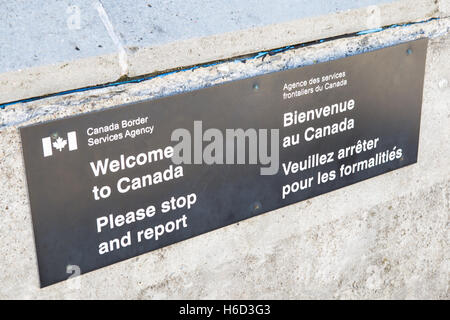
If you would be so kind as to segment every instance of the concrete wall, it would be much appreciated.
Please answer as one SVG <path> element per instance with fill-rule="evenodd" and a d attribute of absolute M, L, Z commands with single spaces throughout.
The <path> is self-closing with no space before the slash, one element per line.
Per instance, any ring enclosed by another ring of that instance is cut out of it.
<path fill-rule="evenodd" d="M 387 29 L 376 33 L 363 34 L 294 49 L 262 58 L 249 59 L 245 62 L 231 61 L 212 66 L 173 73 L 135 84 L 128 84 L 49 98 L 7 106 L 0 113 L 0 244 L 0 298 L 137 298 L 141 299 L 156 298 L 397 298 L 449 299 L 449 247 L 448 226 L 450 207 L 450 87 L 450 68 L 448 64 L 450 19 L 443 16 L 438 20 Z M 40 290 L 37 266 L 18 126 L 110 107 L 120 104 L 192 90 L 223 82 L 339 58 L 415 39 L 430 37 L 426 67 L 418 163 L 402 169 L 202 235 Z"/>
<path fill-rule="evenodd" d="M 56 2 L 0 2 L 0 12 L 4 13 L 0 22 L 0 104 L 72 89 L 87 87 L 163 71 L 256 52 L 394 24 L 425 20 L 434 17 L 446 17 L 449 11 L 447 1 L 441 0 L 342 0 L 336 1 L 320 0 L 265 0 L 229 1 L 211 0 L 206 2 L 197 0 L 188 2 L 181 0 L 149 2 L 145 0 L 125 1 L 99 0 L 80 0 L 75 2 L 64 0 Z"/>

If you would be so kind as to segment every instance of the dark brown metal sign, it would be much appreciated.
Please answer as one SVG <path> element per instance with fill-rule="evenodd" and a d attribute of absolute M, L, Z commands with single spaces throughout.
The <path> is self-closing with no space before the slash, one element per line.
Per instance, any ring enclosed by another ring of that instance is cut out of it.
<path fill-rule="evenodd" d="M 68 278 L 76 266 L 82 274 L 275 209 L 417 162 L 417 157 L 423 82 L 427 40 L 423 39 L 343 59 L 233 82 L 179 95 L 137 103 L 21 128 L 22 141 L 41 283 L 46 286 Z"/>

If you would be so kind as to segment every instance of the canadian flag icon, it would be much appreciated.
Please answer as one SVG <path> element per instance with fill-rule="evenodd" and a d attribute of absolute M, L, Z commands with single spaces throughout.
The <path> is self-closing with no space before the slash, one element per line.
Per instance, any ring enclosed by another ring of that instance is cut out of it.
<path fill-rule="evenodd" d="M 63 139 L 62 137 L 57 137 L 53 143 L 51 137 L 48 137 L 42 138 L 43 153 L 44 157 L 47 157 L 53 155 L 53 149 L 57 149 L 60 153 L 66 146 L 67 144 L 69 151 L 78 150 L 76 133 L 77 132 L 73 131 L 67 133 L 67 139 Z"/>

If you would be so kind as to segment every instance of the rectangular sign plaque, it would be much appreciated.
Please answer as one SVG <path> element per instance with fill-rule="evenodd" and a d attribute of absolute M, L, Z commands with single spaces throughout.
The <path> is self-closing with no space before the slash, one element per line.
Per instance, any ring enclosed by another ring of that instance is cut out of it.
<path fill-rule="evenodd" d="M 417 156 L 427 39 L 415 41 L 337 60 L 227 83 L 217 86 L 155 100 L 146 101 L 20 128 L 41 284 L 45 286 L 67 279 L 76 270 L 85 273 L 263 213 L 349 185 L 416 162 Z"/>

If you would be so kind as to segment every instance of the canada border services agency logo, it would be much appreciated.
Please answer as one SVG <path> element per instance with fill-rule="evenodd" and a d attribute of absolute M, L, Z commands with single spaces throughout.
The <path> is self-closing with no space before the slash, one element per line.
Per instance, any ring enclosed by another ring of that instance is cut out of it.
<path fill-rule="evenodd" d="M 52 156 L 53 154 L 53 149 L 54 149 L 60 152 L 67 146 L 69 151 L 73 151 L 78 149 L 76 131 L 72 131 L 67 133 L 67 139 L 64 139 L 61 137 L 54 138 L 54 140 L 52 143 L 52 137 L 46 137 L 42 138 L 43 153 L 44 157 Z"/>

